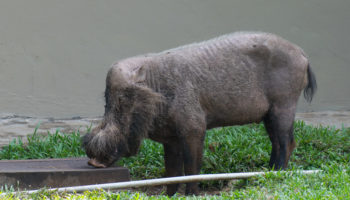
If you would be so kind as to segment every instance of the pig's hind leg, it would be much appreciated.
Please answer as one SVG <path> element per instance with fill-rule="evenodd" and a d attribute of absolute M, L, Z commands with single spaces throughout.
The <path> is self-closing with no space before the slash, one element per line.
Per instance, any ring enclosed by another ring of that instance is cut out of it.
<path fill-rule="evenodd" d="M 272 106 L 271 108 L 265 117 L 264 120 L 265 127 L 269 135 L 270 139 L 272 143 L 272 150 L 269 165 L 270 167 L 276 169 L 274 170 L 284 169 L 287 167 L 289 159 L 293 150 L 295 147 L 295 142 L 293 134 L 293 126 L 296 108 L 294 104 L 293 106 Z"/>

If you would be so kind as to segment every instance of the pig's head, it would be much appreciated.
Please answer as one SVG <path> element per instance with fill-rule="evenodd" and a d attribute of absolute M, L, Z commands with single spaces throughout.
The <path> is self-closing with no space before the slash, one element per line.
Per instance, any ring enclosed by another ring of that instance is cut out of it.
<path fill-rule="evenodd" d="M 90 159 L 89 164 L 96 167 L 108 167 L 120 158 L 134 155 L 138 152 L 142 139 L 146 137 L 153 124 L 154 120 L 158 113 L 158 107 L 162 100 L 162 96 L 151 89 L 143 86 L 119 84 L 112 84 L 119 82 L 112 79 L 118 78 L 118 76 L 113 76 L 113 72 L 108 72 L 105 96 L 106 104 L 104 117 L 101 123 L 89 133 L 84 136 L 82 143 L 87 155 Z"/>
<path fill-rule="evenodd" d="M 94 128 L 91 132 L 86 134 L 83 138 L 83 146 L 85 149 L 87 155 L 90 159 L 89 164 L 96 167 L 107 167 L 111 165 L 115 161 L 119 158 L 124 155 L 127 150 L 126 148 L 121 146 L 126 144 L 125 138 L 120 132 L 118 126 L 114 123 L 110 123 L 102 121 L 98 127 Z"/>

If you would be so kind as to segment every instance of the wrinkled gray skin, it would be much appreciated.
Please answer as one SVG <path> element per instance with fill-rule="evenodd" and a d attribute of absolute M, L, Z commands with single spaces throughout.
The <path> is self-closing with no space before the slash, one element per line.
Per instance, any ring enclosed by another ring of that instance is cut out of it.
<path fill-rule="evenodd" d="M 106 100 L 105 113 L 101 124 L 83 138 L 83 145 L 87 154 L 91 159 L 88 164 L 98 167 L 107 167 L 119 158 L 137 154 L 142 138 L 149 138 L 164 144 L 166 175 L 170 177 L 195 174 L 199 173 L 202 159 L 203 145 L 206 130 L 216 127 L 244 124 L 263 121 L 272 142 L 272 151 L 269 165 L 277 169 L 284 169 L 295 146 L 293 135 L 293 123 L 298 99 L 303 89 L 307 100 L 311 100 L 316 88 L 316 81 L 305 55 L 301 48 L 275 35 L 267 33 L 240 32 L 222 36 L 205 42 L 192 44 L 169 50 L 156 54 L 150 54 L 126 59 L 114 64 L 107 75 L 105 96 Z M 197 183 L 187 183 L 186 194 L 194 194 L 198 193 Z M 168 186 L 167 193 L 172 196 L 177 190 L 178 184 Z"/>

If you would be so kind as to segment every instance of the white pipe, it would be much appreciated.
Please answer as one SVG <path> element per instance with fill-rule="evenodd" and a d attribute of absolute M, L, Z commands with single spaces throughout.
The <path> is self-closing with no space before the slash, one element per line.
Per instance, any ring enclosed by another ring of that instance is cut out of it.
<path fill-rule="evenodd" d="M 144 180 L 133 181 L 113 183 L 100 184 L 80 186 L 67 187 L 47 189 L 50 191 L 67 192 L 80 192 L 89 190 L 104 189 L 118 189 L 133 188 L 149 186 L 165 185 L 179 183 L 196 182 L 203 181 L 222 180 L 239 179 L 243 179 L 265 174 L 270 173 L 276 174 L 279 173 L 292 173 L 311 174 L 320 172 L 323 170 L 302 170 L 298 171 L 283 171 L 261 172 L 256 172 L 234 173 L 213 174 L 195 175 L 183 176 L 175 177 L 163 178 Z M 41 190 L 31 190 L 29 191 L 23 191 L 26 193 L 35 193 Z"/>

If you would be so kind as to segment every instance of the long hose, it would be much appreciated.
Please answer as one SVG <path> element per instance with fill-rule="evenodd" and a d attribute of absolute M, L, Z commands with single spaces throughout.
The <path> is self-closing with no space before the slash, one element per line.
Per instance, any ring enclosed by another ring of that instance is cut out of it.
<path fill-rule="evenodd" d="M 276 174 L 281 173 L 281 174 L 290 173 L 311 174 L 320 172 L 323 170 L 302 170 L 298 171 L 283 171 L 261 172 L 256 172 L 234 173 L 212 174 L 194 175 L 174 177 L 153 179 L 123 182 L 101 184 L 89 185 L 66 187 L 47 189 L 50 191 L 65 192 L 80 192 L 90 190 L 95 190 L 102 189 L 107 190 L 116 189 L 135 188 L 149 186 L 165 185 L 179 183 L 183 183 L 204 181 L 221 180 L 240 179 L 244 179 L 260 175 L 272 174 Z M 22 191 L 22 193 L 35 193 L 41 190 L 30 190 L 28 191 Z"/>

